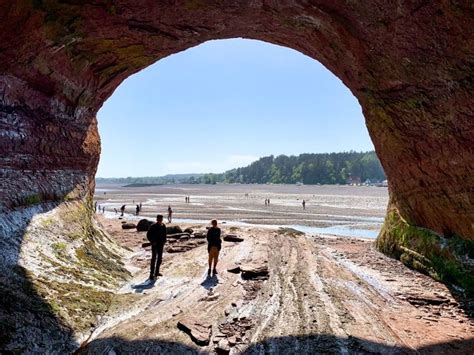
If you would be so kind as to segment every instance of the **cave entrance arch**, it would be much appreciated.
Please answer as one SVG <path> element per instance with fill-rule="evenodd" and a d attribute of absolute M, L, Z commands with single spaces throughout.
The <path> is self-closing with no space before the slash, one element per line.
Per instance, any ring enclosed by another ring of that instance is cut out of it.
<path fill-rule="evenodd" d="M 450 248 L 443 248 L 439 235 L 471 245 L 474 238 L 474 155 L 473 84 L 474 48 L 473 44 L 474 18 L 470 2 L 412 2 L 387 4 L 330 0 L 278 2 L 256 1 L 213 1 L 187 0 L 171 2 L 138 1 L 91 3 L 34 1 L 30 3 L 11 1 L 1 7 L 0 56 L 1 71 L 0 92 L 2 133 L 0 137 L 2 178 L 1 207 L 4 212 L 29 204 L 52 200 L 90 200 L 100 149 L 95 116 L 102 104 L 125 78 L 160 59 L 209 40 L 241 37 L 255 39 L 290 47 L 319 61 L 344 82 L 361 104 L 371 138 L 389 180 L 390 200 L 386 224 L 378 240 L 378 248 L 415 266 L 424 262 L 423 255 L 427 257 L 427 268 L 435 267 L 442 274 L 442 264 L 429 262 L 450 259 L 462 268 Z"/>
<path fill-rule="evenodd" d="M 234 168 L 246 166 L 271 152 L 289 152 L 334 151 L 371 150 L 371 145 L 360 106 L 355 98 L 338 79 L 318 62 L 288 48 L 253 40 L 231 39 L 209 42 L 168 57 L 127 78 L 104 104 L 97 114 L 102 149 L 95 187 L 113 188 L 101 184 L 104 174 L 109 177 L 126 176 L 144 177 L 184 173 L 221 173 Z M 229 200 L 221 186 L 172 186 L 168 188 L 132 188 L 104 194 L 100 189 L 95 197 L 100 207 L 104 202 L 111 212 L 126 203 L 128 213 L 135 214 L 135 203 L 145 202 L 141 217 L 154 219 L 156 213 L 166 214 L 166 205 L 171 204 L 175 218 L 202 222 L 216 218 L 220 221 L 231 221 L 239 209 L 238 219 L 258 224 L 265 218 L 264 224 L 293 225 L 309 232 L 374 237 L 379 233 L 386 206 L 386 189 L 344 189 L 340 191 L 317 187 L 281 188 L 277 186 L 235 188 L 234 193 L 239 200 Z M 315 172 L 310 163 L 320 166 L 320 161 L 307 156 L 295 157 L 279 157 L 275 155 L 276 173 L 263 175 L 256 169 L 246 172 L 245 183 L 307 184 L 332 183 L 329 176 Z M 343 153 L 334 160 L 333 183 L 344 184 L 350 173 L 344 174 L 345 160 L 355 159 L 352 155 Z M 371 176 L 356 167 L 352 173 L 362 181 L 385 178 L 375 158 Z M 202 208 L 183 203 L 183 195 L 219 194 L 224 193 L 218 201 L 192 197 Z M 297 195 L 284 201 L 274 200 L 271 208 L 264 209 L 264 197 L 283 192 Z M 122 185 L 151 182 L 151 178 L 123 178 L 115 180 Z M 354 214 L 353 220 L 338 228 L 338 217 Z M 354 195 L 354 201 L 360 203 L 345 209 L 345 194 Z M 304 198 L 308 203 L 308 211 L 301 213 L 301 202 Z M 238 174 L 228 174 L 231 184 L 239 181 Z M 178 182 L 187 183 L 188 179 L 177 176 Z M 331 200 L 319 195 L 332 194 Z M 369 211 L 365 202 L 374 204 Z M 116 200 L 115 194 L 120 195 L 124 200 Z M 252 198 L 243 198 L 249 191 Z M 293 170 L 301 163 L 305 167 Z M 326 213 L 335 213 L 330 219 Z M 262 160 L 268 165 L 269 157 Z M 370 222 L 364 219 L 376 217 Z"/>

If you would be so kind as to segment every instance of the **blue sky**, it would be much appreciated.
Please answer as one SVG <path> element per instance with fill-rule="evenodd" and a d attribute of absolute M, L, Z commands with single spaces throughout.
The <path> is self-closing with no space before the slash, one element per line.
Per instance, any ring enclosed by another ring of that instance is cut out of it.
<path fill-rule="evenodd" d="M 102 150 L 97 177 L 156 176 L 172 173 L 198 172 L 221 172 L 235 167 L 244 166 L 260 157 L 268 155 L 332 152 L 373 149 L 358 102 L 343 83 L 318 62 L 291 49 L 254 40 L 234 39 L 211 41 L 163 59 L 125 80 L 97 113 L 102 143 Z"/>

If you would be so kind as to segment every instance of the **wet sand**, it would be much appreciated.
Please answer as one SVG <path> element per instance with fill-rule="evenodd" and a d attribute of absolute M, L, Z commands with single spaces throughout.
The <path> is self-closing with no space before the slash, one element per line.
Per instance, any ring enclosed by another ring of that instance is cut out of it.
<path fill-rule="evenodd" d="M 170 204 L 174 212 L 173 217 L 179 223 L 203 223 L 215 218 L 220 221 L 242 226 L 246 225 L 289 226 L 310 233 L 319 233 L 374 238 L 380 229 L 388 201 L 388 189 L 381 187 L 322 186 L 268 185 L 171 185 L 144 187 L 121 187 L 117 185 L 97 185 L 95 197 L 99 204 L 105 207 L 106 211 L 113 212 L 115 207 L 118 211 L 121 205 L 126 204 L 128 213 L 134 214 L 136 204 L 143 203 L 142 216 L 153 218 L 158 213 L 167 216 L 167 208 Z M 270 199 L 270 206 L 265 206 L 264 199 Z M 190 203 L 185 203 L 185 196 L 190 196 Z M 303 210 L 302 204 L 303 198 L 306 202 L 306 209 Z"/>

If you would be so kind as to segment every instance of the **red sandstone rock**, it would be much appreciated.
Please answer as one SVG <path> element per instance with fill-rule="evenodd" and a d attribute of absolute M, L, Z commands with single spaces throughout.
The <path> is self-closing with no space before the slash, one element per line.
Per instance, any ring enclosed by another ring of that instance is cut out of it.
<path fill-rule="evenodd" d="M 178 328 L 188 334 L 195 343 L 202 346 L 208 345 L 210 341 L 211 333 L 211 325 L 196 319 L 188 317 L 178 322 Z"/>
<path fill-rule="evenodd" d="M 266 263 L 260 262 L 253 262 L 248 264 L 244 264 L 240 266 L 240 270 L 242 275 L 242 278 L 246 279 L 261 278 L 268 278 L 269 271 L 268 270 L 268 266 Z"/>
<path fill-rule="evenodd" d="M 390 207 L 410 224 L 430 229 L 446 236 L 457 235 L 464 239 L 474 241 L 474 108 L 473 100 L 474 16 L 471 1 L 442 2 L 438 1 L 383 2 L 330 0 L 271 2 L 263 1 L 222 1 L 140 2 L 132 1 L 88 3 L 39 1 L 27 2 L 9 0 L 0 5 L 0 173 L 0 212 L 7 213 L 16 207 L 41 202 L 91 198 L 100 150 L 100 143 L 95 115 L 102 104 L 124 79 L 160 59 L 211 39 L 241 37 L 257 39 L 290 47 L 318 60 L 342 80 L 361 103 L 369 132 L 389 181 Z M 384 233 L 390 235 L 380 243 L 400 243 L 392 229 L 387 228 Z"/>

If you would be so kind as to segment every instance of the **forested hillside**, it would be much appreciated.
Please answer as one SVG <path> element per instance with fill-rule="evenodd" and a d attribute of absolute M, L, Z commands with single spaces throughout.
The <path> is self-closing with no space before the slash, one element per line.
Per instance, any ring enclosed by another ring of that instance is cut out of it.
<path fill-rule="evenodd" d="M 346 184 L 349 178 L 363 182 L 368 179 L 373 182 L 387 179 L 375 152 L 352 152 L 309 154 L 302 154 L 298 156 L 290 156 L 282 155 L 275 157 L 273 155 L 261 158 L 247 166 L 230 170 L 220 174 L 176 174 L 157 177 L 98 178 L 95 180 L 99 183 L 144 184 L 205 183 L 205 184 L 226 183 L 293 184 L 297 183 L 310 184 Z"/>
<path fill-rule="evenodd" d="M 364 181 L 368 179 L 372 181 L 380 181 L 386 179 L 384 172 L 375 152 L 356 152 L 352 152 L 312 154 L 302 154 L 298 156 L 291 156 L 281 155 L 276 157 L 272 156 L 263 157 L 246 167 L 233 169 L 221 174 L 206 174 L 198 178 L 193 178 L 190 182 L 213 184 L 214 183 L 258 183 L 293 184 L 299 182 L 306 184 L 345 184 L 350 177 Z"/>

